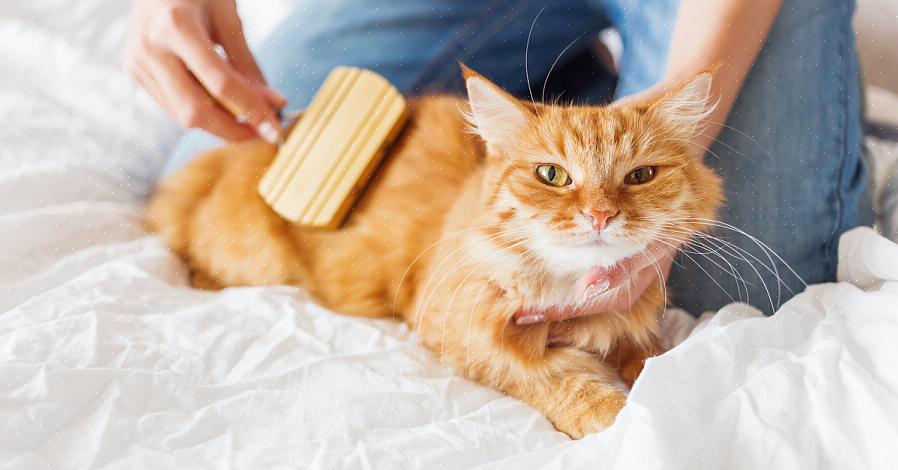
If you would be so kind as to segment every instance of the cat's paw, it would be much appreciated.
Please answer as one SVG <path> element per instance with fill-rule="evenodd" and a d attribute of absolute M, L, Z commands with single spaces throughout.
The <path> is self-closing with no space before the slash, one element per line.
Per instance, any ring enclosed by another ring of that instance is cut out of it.
<path fill-rule="evenodd" d="M 619 370 L 619 374 L 624 383 L 631 388 L 642 371 L 644 366 L 645 359 L 640 357 L 631 360 L 624 364 Z"/>
<path fill-rule="evenodd" d="M 569 406 L 552 419 L 553 423 L 557 430 L 565 433 L 573 439 L 579 439 L 588 434 L 602 431 L 611 426 L 618 414 L 625 404 L 626 398 L 621 392 L 613 389 L 606 389 L 599 393 L 590 396 L 587 403 L 582 403 L 578 406 Z"/>

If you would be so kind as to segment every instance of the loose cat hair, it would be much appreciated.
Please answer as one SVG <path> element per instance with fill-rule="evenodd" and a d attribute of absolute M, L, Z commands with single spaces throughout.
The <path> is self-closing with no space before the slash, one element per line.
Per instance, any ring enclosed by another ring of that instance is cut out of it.
<path fill-rule="evenodd" d="M 512 320 L 518 312 L 554 308 L 589 310 L 595 301 L 584 296 L 584 287 L 594 270 L 640 256 L 652 257 L 651 246 L 661 244 L 680 246 L 689 230 L 702 232 L 708 225 L 689 221 L 714 218 L 723 198 L 720 178 L 689 153 L 689 143 L 709 109 L 710 73 L 700 74 L 653 103 L 618 107 L 549 105 L 519 101 L 474 71 L 463 68 L 469 100 L 443 95 L 412 100 L 409 123 L 342 228 L 333 232 L 293 226 L 274 213 L 256 193 L 257 184 L 276 153 L 276 147 L 259 140 L 233 144 L 204 153 L 165 180 L 148 203 L 148 223 L 190 266 L 194 285 L 207 288 L 247 285 L 290 284 L 304 289 L 326 307 L 343 314 L 364 317 L 399 316 L 416 330 L 423 343 L 460 374 L 513 396 L 542 412 L 559 430 L 575 438 L 610 426 L 626 399 L 615 385 L 618 378 L 631 385 L 647 357 L 658 353 L 659 318 L 667 299 L 660 277 L 628 310 L 596 313 L 566 321 L 519 325 Z M 626 284 L 605 295 L 629 295 Z"/>

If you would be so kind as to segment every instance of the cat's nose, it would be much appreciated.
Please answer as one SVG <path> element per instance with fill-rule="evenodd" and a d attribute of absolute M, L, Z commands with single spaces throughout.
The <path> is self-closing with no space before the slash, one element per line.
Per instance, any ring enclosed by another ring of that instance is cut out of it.
<path fill-rule="evenodd" d="M 619 211 L 615 209 L 611 210 L 603 209 L 588 209 L 586 212 L 587 217 L 591 222 L 595 230 L 600 231 L 604 230 L 607 226 L 611 219 L 617 215 Z"/>

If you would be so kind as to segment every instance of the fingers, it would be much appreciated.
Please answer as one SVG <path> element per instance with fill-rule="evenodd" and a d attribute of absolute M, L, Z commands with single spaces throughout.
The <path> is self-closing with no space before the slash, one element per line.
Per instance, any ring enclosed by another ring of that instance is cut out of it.
<path fill-rule="evenodd" d="M 212 20 L 212 38 L 224 48 L 228 56 L 228 60 L 233 67 L 254 85 L 266 85 L 265 80 L 250 51 L 243 32 L 242 24 L 238 16 L 232 12 L 222 12 L 222 14 L 214 14 Z"/>
<path fill-rule="evenodd" d="M 654 266 L 647 266 L 640 270 L 636 275 L 629 279 L 631 283 L 629 286 L 625 285 L 618 286 L 614 291 L 609 292 L 605 295 L 596 297 L 587 311 L 594 312 L 600 312 L 629 309 L 640 298 L 647 288 L 653 284 L 665 282 L 666 276 L 666 272 L 657 270 Z"/>
<path fill-rule="evenodd" d="M 229 63 L 242 75 L 250 81 L 257 93 L 262 95 L 275 110 L 282 109 L 287 106 L 287 99 L 283 94 L 268 85 L 250 50 L 243 32 L 242 24 L 238 15 L 228 12 L 222 12 L 226 14 L 214 15 L 212 34 L 216 42 L 222 46 L 227 54 Z"/>
<path fill-rule="evenodd" d="M 649 245 L 643 252 L 620 261 L 611 267 L 594 269 L 581 279 L 580 285 L 584 300 L 590 300 L 610 290 L 618 287 L 629 281 L 632 275 L 660 263 L 669 262 L 675 253 L 675 247 L 667 244 L 654 243 Z M 641 289 L 638 294 L 642 293 Z"/>
<path fill-rule="evenodd" d="M 180 125 L 186 128 L 200 128 L 230 141 L 244 140 L 255 136 L 255 132 L 251 127 L 237 122 L 232 114 L 224 109 L 212 100 L 179 59 L 172 55 L 164 55 L 157 64 L 158 73 L 153 74 L 159 84 L 163 102 L 167 104 L 166 108 L 175 118 Z"/>
<path fill-rule="evenodd" d="M 246 121 L 264 139 L 272 143 L 277 142 L 280 125 L 269 102 L 254 91 L 253 85 L 216 52 L 214 45 L 197 11 L 190 8 L 180 8 L 171 10 L 169 19 L 170 25 L 169 34 L 159 39 L 177 56 L 183 61 L 187 68 L 213 97 L 240 120 Z"/>

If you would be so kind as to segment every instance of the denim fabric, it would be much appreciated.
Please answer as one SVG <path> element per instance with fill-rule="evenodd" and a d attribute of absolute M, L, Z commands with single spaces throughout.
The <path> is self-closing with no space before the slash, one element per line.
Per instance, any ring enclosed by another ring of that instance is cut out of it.
<path fill-rule="evenodd" d="M 734 300 L 747 301 L 769 313 L 808 283 L 831 281 L 835 278 L 837 240 L 841 233 L 857 224 L 866 180 L 861 148 L 858 75 L 851 18 L 855 3 L 848 0 L 787 0 L 736 102 L 726 127 L 705 158 L 725 179 L 727 203 L 720 220 L 751 235 L 747 237 L 729 228 L 718 228 L 714 235 L 738 248 L 715 241 L 693 246 L 678 258 L 669 282 L 673 302 L 694 313 L 715 309 Z M 519 96 L 529 96 L 525 58 L 533 96 L 540 100 L 545 78 L 563 49 L 570 47 L 554 68 L 589 48 L 595 33 L 611 24 L 620 32 L 624 47 L 616 96 L 630 94 L 648 87 L 662 76 L 677 8 L 676 0 L 614 0 L 589 2 L 576 0 L 333 0 L 326 2 L 301 1 L 256 54 L 268 80 L 289 97 L 291 109 L 305 106 L 333 66 L 353 65 L 374 69 L 408 94 L 462 90 L 456 61 L 463 61 Z M 178 167 L 198 150 L 218 142 L 200 131 L 191 131 L 181 140 L 165 171 Z"/>
<path fill-rule="evenodd" d="M 774 250 L 808 283 L 835 281 L 838 235 L 860 223 L 858 212 L 867 182 L 861 147 L 858 70 L 851 19 L 855 2 L 839 0 L 787 0 L 738 98 L 725 129 L 705 159 L 724 177 L 728 202 L 722 220 L 751 234 Z M 733 263 L 749 284 L 747 293 L 737 294 L 733 278 L 706 259 L 699 262 L 725 289 L 707 283 L 688 260 L 681 260 L 687 269 L 675 269 L 669 285 L 679 304 L 692 311 L 710 308 L 740 297 L 770 313 L 770 299 L 775 306 L 803 288 L 800 280 L 781 262 L 771 263 L 757 244 L 728 230 L 719 230 L 718 236 L 729 238 L 753 255 L 747 256 L 762 274 L 763 283 L 745 261 Z M 786 283 L 778 294 L 775 276 L 764 270 L 753 256 L 775 266 Z M 770 287 L 770 298 L 763 286 Z"/>

